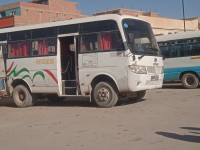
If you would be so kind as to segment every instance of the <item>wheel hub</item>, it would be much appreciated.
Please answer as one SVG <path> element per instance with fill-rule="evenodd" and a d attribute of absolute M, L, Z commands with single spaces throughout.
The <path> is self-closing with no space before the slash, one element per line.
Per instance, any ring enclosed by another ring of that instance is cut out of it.
<path fill-rule="evenodd" d="M 97 96 L 98 94 L 98 98 L 101 102 L 105 102 L 109 100 L 110 96 L 110 94 L 108 90 L 104 88 L 103 88 L 99 90 Z"/>
<path fill-rule="evenodd" d="M 24 92 L 20 91 L 19 90 L 18 94 L 20 101 L 22 101 L 23 102 L 25 98 L 25 96 Z"/>
<path fill-rule="evenodd" d="M 191 76 L 189 76 L 186 80 L 187 84 L 189 85 L 193 85 L 194 84 L 194 80 L 196 80 Z"/>

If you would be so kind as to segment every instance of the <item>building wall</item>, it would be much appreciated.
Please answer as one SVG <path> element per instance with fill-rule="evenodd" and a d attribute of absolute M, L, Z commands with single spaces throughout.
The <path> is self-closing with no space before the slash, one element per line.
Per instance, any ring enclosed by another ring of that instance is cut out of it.
<path fill-rule="evenodd" d="M 124 9 L 120 8 L 122 9 L 109 10 L 104 12 L 99 12 L 92 15 L 96 15 L 109 14 L 117 13 L 129 15 L 141 18 L 149 22 L 151 25 L 153 29 L 155 35 L 162 35 L 179 33 L 184 31 L 184 21 L 182 20 L 181 20 L 170 18 L 159 17 L 158 14 L 159 13 L 150 12 L 138 11 L 136 10 Z M 199 30 L 200 28 L 200 19 L 198 18 L 195 18 L 191 19 L 187 19 L 185 22 L 186 24 L 186 31 L 192 31 Z"/>
<path fill-rule="evenodd" d="M 13 3 L 6 5 L 0 6 L 0 12 L 4 11 L 7 12 L 7 16 L 10 16 L 10 12 L 11 14 L 12 10 L 16 10 L 17 12 L 15 16 L 14 14 L 14 26 L 22 26 L 27 25 L 44 23 L 48 22 L 52 22 L 61 20 L 65 20 L 69 19 L 85 17 L 82 13 L 81 10 L 77 10 L 76 7 L 77 3 L 61 0 L 48 0 L 48 4 L 39 4 L 36 2 L 19 2 Z"/>
<path fill-rule="evenodd" d="M 0 18 L 12 16 L 13 15 L 21 15 L 21 11 L 20 8 L 15 8 L 7 10 L 1 12 L 0 14 Z M 1 13 L 5 13 L 5 16 L 2 16 Z M 14 14 L 14 13 L 15 13 L 16 14 Z"/>
<path fill-rule="evenodd" d="M 169 18 L 155 17 L 145 16 L 141 16 L 141 15 L 137 17 L 147 20 L 150 23 L 153 29 L 155 35 L 164 34 L 164 35 L 168 34 L 172 34 L 182 32 L 184 31 L 184 21 L 182 20 L 175 19 Z M 187 20 L 185 21 L 186 25 L 186 30 L 188 31 L 192 31 L 199 30 L 198 23 L 198 19 L 194 20 Z"/>
<path fill-rule="evenodd" d="M 15 26 L 27 25 L 32 24 L 37 24 L 41 23 L 52 22 L 61 20 L 65 20 L 70 19 L 84 17 L 81 13 L 81 11 L 76 9 L 76 7 L 77 3 L 64 1 L 62 0 L 49 0 L 49 5 L 47 5 L 32 3 L 20 2 L 21 14 L 23 14 L 19 17 L 16 17 L 15 20 Z"/>

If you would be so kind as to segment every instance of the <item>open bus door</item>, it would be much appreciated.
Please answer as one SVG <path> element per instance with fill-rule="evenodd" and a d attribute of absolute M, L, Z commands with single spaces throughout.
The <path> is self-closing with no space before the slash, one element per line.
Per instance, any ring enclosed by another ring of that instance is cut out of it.
<path fill-rule="evenodd" d="M 5 57 L 4 59 L 6 48 L 6 44 L 0 43 L 0 78 L 5 78 L 6 77 L 5 64 Z"/>
<path fill-rule="evenodd" d="M 70 36 L 59 37 L 60 42 L 61 58 L 61 66 L 62 76 L 61 74 L 62 82 L 62 95 L 79 95 L 80 91 L 78 82 L 79 84 L 77 61 L 78 55 L 77 57 L 78 51 L 78 40 L 79 42 L 77 35 L 68 35 Z"/>
<path fill-rule="evenodd" d="M 6 43 L 0 43 L 0 87 L 1 93 L 0 94 L 1 96 L 5 94 L 2 94 L 5 93 L 5 92 L 2 93 L 2 90 L 5 91 L 6 86 L 5 85 L 6 72 L 5 65 L 5 56 L 4 58 L 6 51 Z"/>

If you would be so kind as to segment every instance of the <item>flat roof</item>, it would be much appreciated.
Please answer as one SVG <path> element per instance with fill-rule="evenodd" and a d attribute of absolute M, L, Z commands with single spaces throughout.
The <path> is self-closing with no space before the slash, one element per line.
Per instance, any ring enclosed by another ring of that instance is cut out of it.
<path fill-rule="evenodd" d="M 189 31 L 175 34 L 165 35 L 160 36 L 156 36 L 157 42 L 172 41 L 174 40 L 187 39 L 198 37 L 200 37 L 200 30 L 196 30 L 198 31 Z"/>

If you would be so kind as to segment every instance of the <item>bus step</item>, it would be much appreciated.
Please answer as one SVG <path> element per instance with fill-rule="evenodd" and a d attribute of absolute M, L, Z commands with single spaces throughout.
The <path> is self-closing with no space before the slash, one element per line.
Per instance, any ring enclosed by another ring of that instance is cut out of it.
<path fill-rule="evenodd" d="M 76 88 L 71 88 L 67 87 L 66 89 L 65 87 L 65 94 L 68 95 L 76 95 L 77 93 L 76 92 Z"/>
<path fill-rule="evenodd" d="M 64 80 L 63 82 L 65 83 L 63 84 L 65 88 L 66 87 L 76 87 L 76 80 Z"/>

